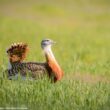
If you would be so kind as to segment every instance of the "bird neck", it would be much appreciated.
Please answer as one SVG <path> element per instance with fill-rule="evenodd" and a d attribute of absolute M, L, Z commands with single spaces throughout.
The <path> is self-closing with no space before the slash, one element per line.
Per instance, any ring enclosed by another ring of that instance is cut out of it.
<path fill-rule="evenodd" d="M 56 60 L 52 51 L 51 46 L 48 46 L 44 48 L 44 52 L 46 57 L 47 62 L 50 60 L 55 61 L 56 61 Z"/>
<path fill-rule="evenodd" d="M 47 62 L 49 66 L 52 70 L 52 71 L 55 76 L 55 80 L 53 81 L 57 82 L 56 81 L 61 79 L 63 75 L 63 72 L 56 60 L 53 53 L 51 49 L 51 46 L 48 46 L 44 48 L 44 52 L 46 57 Z"/>

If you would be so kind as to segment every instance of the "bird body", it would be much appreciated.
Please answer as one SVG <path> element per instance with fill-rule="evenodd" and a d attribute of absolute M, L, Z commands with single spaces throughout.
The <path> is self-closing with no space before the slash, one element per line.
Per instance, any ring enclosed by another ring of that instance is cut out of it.
<path fill-rule="evenodd" d="M 11 79 L 11 77 L 12 77 L 19 73 L 24 77 L 25 75 L 26 77 L 29 72 L 29 76 L 31 76 L 33 78 L 37 78 L 45 76 L 43 75 L 48 75 L 48 77 L 50 72 L 51 74 L 51 69 L 49 68 L 47 63 L 43 63 L 33 62 L 22 62 L 18 63 L 20 62 L 14 62 L 16 63 L 12 63 L 12 68 L 7 70 L 9 79 Z"/>
<path fill-rule="evenodd" d="M 59 79 L 60 81 L 63 76 L 63 72 L 56 60 L 51 49 L 51 47 L 53 43 L 53 41 L 48 39 L 44 40 L 42 40 L 41 45 L 42 48 L 44 52 L 46 60 L 47 61 L 43 63 L 33 62 L 23 62 L 23 61 L 26 56 L 27 51 L 28 49 L 27 50 L 27 45 L 25 44 L 20 44 L 22 45 L 17 44 L 13 46 L 13 45 L 7 50 L 8 56 L 9 54 L 10 67 L 8 70 L 7 68 L 8 78 L 11 79 L 11 76 L 15 76 L 16 74 L 20 73 L 23 77 L 27 75 L 28 72 L 30 77 L 31 76 L 32 78 L 36 78 L 43 77 L 45 75 L 49 76 L 50 79 L 53 79 L 54 76 L 54 82 L 58 81 Z"/>

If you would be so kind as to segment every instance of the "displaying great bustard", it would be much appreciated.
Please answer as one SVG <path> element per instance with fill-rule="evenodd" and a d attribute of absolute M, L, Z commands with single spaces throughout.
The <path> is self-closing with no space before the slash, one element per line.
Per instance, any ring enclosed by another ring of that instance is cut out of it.
<path fill-rule="evenodd" d="M 52 44 L 54 44 L 54 42 L 52 40 L 48 39 L 44 40 L 42 40 L 41 45 L 42 48 L 44 52 L 46 60 L 47 61 L 43 63 L 33 62 L 23 62 L 24 58 L 25 59 L 27 51 L 28 51 L 28 45 L 23 43 L 16 43 L 12 44 L 10 48 L 8 50 L 7 48 L 7 53 L 9 57 L 9 68 L 7 69 L 8 77 L 10 80 L 12 76 L 14 76 L 18 75 L 19 72 L 20 74 L 20 75 L 24 77 L 29 73 L 29 77 L 30 76 L 34 78 L 36 78 L 40 76 L 44 76 L 46 74 L 52 79 L 53 77 L 54 82 L 55 82 L 62 79 L 63 75 L 63 72 L 56 60 L 51 49 Z"/>

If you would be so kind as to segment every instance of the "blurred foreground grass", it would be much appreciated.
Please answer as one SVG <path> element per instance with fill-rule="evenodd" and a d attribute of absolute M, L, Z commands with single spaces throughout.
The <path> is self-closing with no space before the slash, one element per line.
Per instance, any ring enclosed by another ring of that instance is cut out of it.
<path fill-rule="evenodd" d="M 51 84 L 49 81 L 44 78 L 43 80 L 38 80 L 34 81 L 28 80 L 22 81 L 24 80 L 11 81 L 3 79 L 0 79 L 0 106 L 3 107 L 18 107 L 27 108 L 33 110 L 37 110 L 35 109 L 42 110 L 71 110 L 109 110 L 110 106 L 110 84 L 108 83 L 101 82 L 93 83 L 86 83 L 81 81 L 75 80 L 62 80 L 62 81 L 55 84 Z"/>

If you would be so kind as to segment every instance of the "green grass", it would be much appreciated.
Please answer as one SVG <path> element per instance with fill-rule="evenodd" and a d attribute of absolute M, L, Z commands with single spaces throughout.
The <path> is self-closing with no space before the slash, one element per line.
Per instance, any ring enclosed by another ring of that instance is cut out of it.
<path fill-rule="evenodd" d="M 1 78 L 0 87 L 1 85 L 0 92 L 0 97 L 1 95 L 0 103 L 1 101 L 0 106 L 7 107 L 14 107 L 12 106 L 19 107 L 26 107 L 30 109 L 36 109 L 36 108 L 41 110 L 44 109 L 48 110 L 46 109 L 52 110 L 50 109 L 61 110 L 59 109 L 70 110 L 68 109 L 77 110 L 109 110 L 110 106 L 109 104 L 110 102 L 109 97 L 110 99 L 110 85 L 107 83 L 105 83 L 99 82 L 95 84 L 80 82 L 82 81 L 66 80 L 62 80 L 62 81 L 55 84 L 50 84 L 50 82 L 45 79 L 44 80 L 32 81 L 27 80 L 25 81 L 17 80 L 19 81 L 10 81 L 2 79 Z"/>
<path fill-rule="evenodd" d="M 16 1 L 12 0 L 0 0 L 0 54 L 0 72 L 0 107 L 27 107 L 32 110 L 32 109 L 45 110 L 71 110 L 110 110 L 110 68 L 110 50 L 109 52 L 110 44 L 110 1 L 108 0 L 57 0 L 53 1 L 45 0 L 42 1 L 38 0 L 37 1 L 23 0 Z M 2 78 L 2 71 L 7 68 L 8 60 L 5 50 L 11 43 L 16 42 L 25 42 L 29 44 L 30 50 L 26 61 L 38 61 L 40 62 L 45 61 L 40 45 L 41 40 L 45 38 L 49 38 L 54 40 L 58 43 L 52 47 L 56 58 L 63 69 L 65 73 L 63 79 L 56 84 L 52 84 L 46 79 L 34 81 L 27 80 L 25 81 L 19 80 L 15 81 L 10 81 L 6 79 Z"/>

